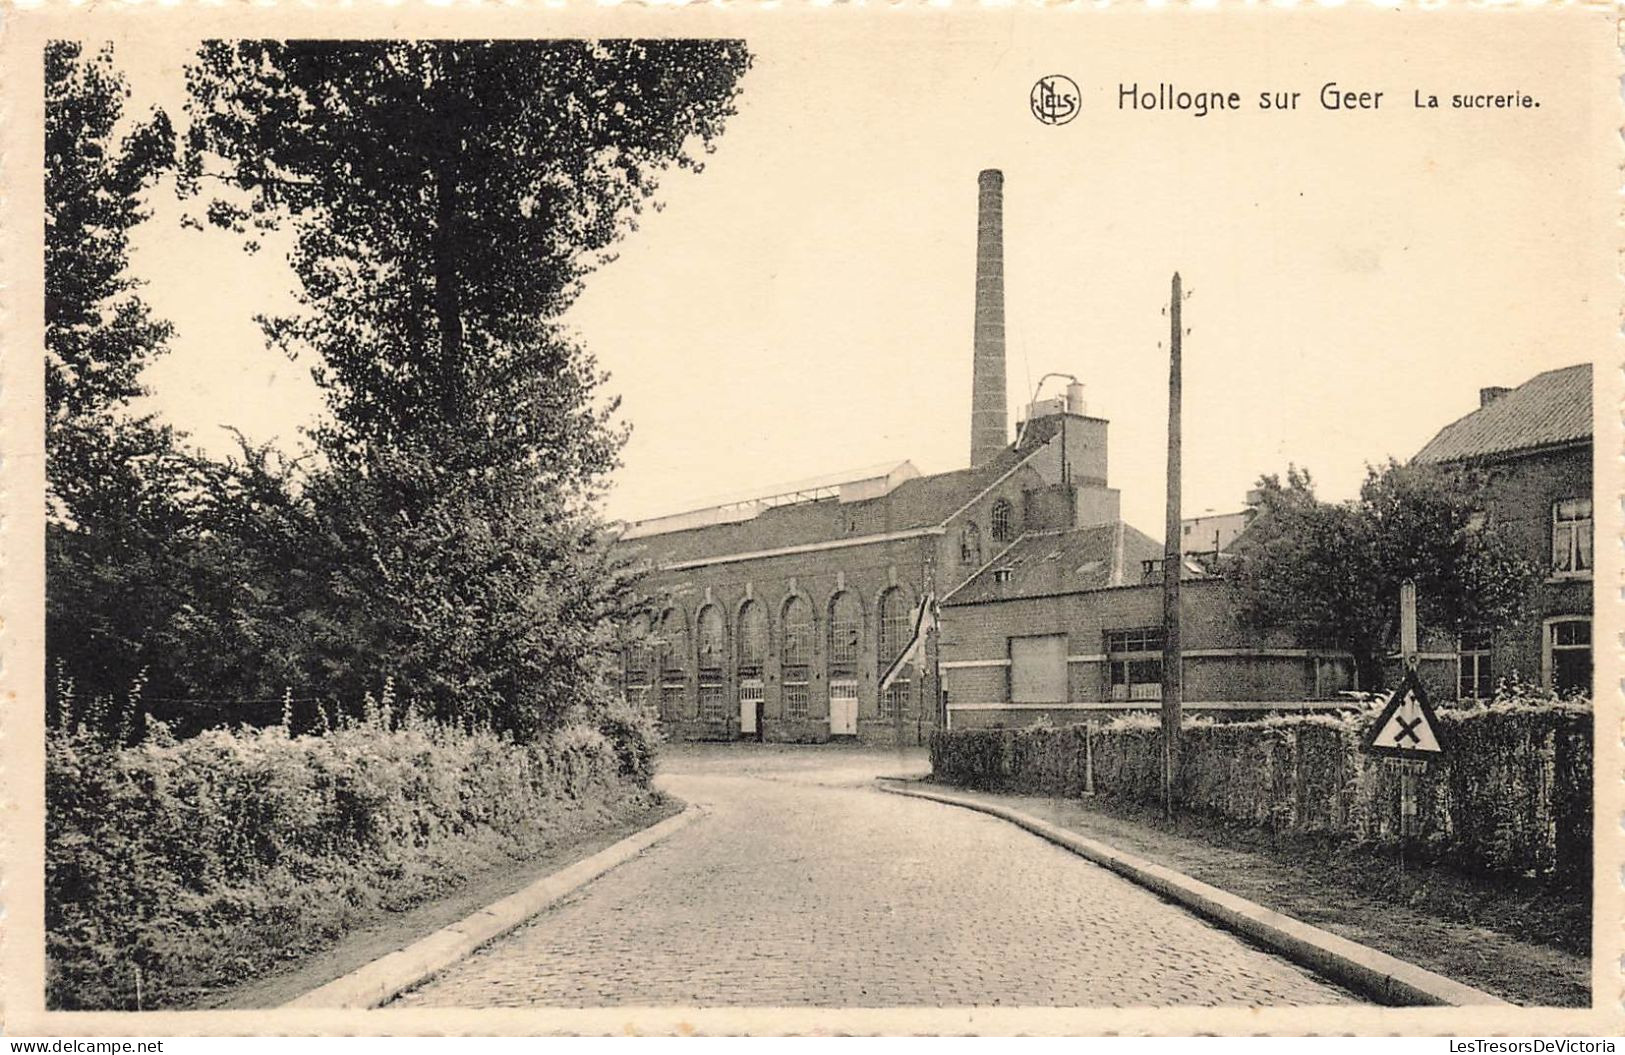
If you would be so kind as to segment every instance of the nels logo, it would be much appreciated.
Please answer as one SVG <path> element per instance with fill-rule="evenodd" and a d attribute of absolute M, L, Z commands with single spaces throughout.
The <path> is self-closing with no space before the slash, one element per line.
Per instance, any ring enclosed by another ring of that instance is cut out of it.
<path fill-rule="evenodd" d="M 1030 94 L 1030 109 L 1035 118 L 1045 125 L 1064 125 L 1077 115 L 1081 105 L 1081 93 L 1076 83 L 1069 77 L 1058 74 L 1040 78 L 1035 84 Z"/>

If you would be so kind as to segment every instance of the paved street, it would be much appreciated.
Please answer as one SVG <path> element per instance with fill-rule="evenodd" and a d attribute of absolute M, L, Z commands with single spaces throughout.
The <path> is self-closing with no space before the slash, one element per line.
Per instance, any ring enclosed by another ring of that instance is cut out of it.
<path fill-rule="evenodd" d="M 729 745 L 676 750 L 663 764 L 662 786 L 709 809 L 708 815 L 397 1002 L 394 1006 L 983 1006 L 1292 1005 L 1349 1002 L 1355 997 L 1004 821 L 947 806 L 882 793 L 869 786 L 874 774 L 900 770 L 896 753 Z"/>

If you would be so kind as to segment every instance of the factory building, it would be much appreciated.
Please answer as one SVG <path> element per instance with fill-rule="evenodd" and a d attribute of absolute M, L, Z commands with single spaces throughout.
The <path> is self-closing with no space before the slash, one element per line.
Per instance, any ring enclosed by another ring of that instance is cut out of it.
<path fill-rule="evenodd" d="M 799 482 L 773 492 L 636 522 L 620 535 L 620 551 L 646 568 L 647 613 L 629 631 L 622 672 L 626 695 L 653 712 L 672 738 L 819 741 L 837 737 L 920 743 L 943 721 L 982 723 L 1070 717 L 1090 708 L 1123 711 L 1156 706 L 1160 640 L 1153 640 L 1162 544 L 1121 522 L 1118 491 L 1108 483 L 1108 421 L 1090 414 L 1075 380 L 1061 397 L 1030 403 L 1012 439 L 1007 418 L 1001 173 L 979 174 L 969 464 L 965 469 L 923 476 L 906 460 Z M 1347 657 L 1309 652 L 1285 640 L 1252 641 L 1230 620 L 1216 579 L 1191 583 L 1187 664 L 1193 708 L 1255 709 L 1332 696 L 1349 681 Z M 941 627 L 881 691 L 885 675 L 912 642 L 924 598 L 940 601 Z M 1243 524 L 1226 522 L 1193 526 L 1226 545 Z"/>
<path fill-rule="evenodd" d="M 1024 534 L 1084 527 L 1105 529 L 1122 542 L 1118 492 L 1108 485 L 1108 421 L 1088 414 L 1081 385 L 1073 382 L 1063 397 L 1031 404 L 1012 439 L 1006 409 L 1002 173 L 988 169 L 978 179 L 970 465 L 965 469 L 923 476 L 908 460 L 799 482 L 776 492 L 636 522 L 620 536 L 620 551 L 647 569 L 648 612 L 642 625 L 631 628 L 622 663 L 626 694 L 658 715 L 669 736 L 692 739 L 755 738 L 814 741 L 846 736 L 890 741 L 900 726 L 909 742 L 921 742 L 940 717 L 937 637 L 882 694 L 881 676 L 910 642 L 921 598 L 939 598 L 973 576 Z M 1120 572 L 1130 559 L 1119 553 Z"/>

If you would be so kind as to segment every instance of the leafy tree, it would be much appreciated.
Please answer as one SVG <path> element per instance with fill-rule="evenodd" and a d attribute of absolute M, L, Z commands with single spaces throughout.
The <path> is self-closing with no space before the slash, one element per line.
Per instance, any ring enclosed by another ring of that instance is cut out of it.
<path fill-rule="evenodd" d="M 139 372 L 163 351 L 172 328 L 153 316 L 128 268 L 129 233 L 147 217 L 142 197 L 174 162 L 174 140 L 167 117 L 157 110 L 143 121 L 125 118 L 127 89 L 108 46 L 88 56 L 77 42 L 57 41 L 45 48 L 45 415 L 47 470 L 47 656 L 88 698 L 126 691 L 155 657 L 154 635 L 180 603 L 174 569 L 177 542 L 186 532 L 186 515 L 179 505 L 195 467 L 175 446 L 170 431 L 129 413 L 128 401 L 142 393 Z"/>
<path fill-rule="evenodd" d="M 159 110 L 118 137 L 128 89 L 114 66 L 111 46 L 87 58 L 78 42 L 55 41 L 45 48 L 45 263 L 46 399 L 48 436 L 102 424 L 142 391 L 138 373 L 163 350 L 172 328 L 154 317 L 136 292 L 140 283 L 128 273 L 129 234 L 147 216 L 142 195 L 174 162 L 174 138 L 167 117 Z M 72 467 L 62 456 L 70 453 L 61 440 L 52 444 L 53 484 L 70 494 L 85 482 L 59 478 Z"/>
<path fill-rule="evenodd" d="M 1520 618 L 1538 572 L 1511 534 L 1477 515 L 1483 486 L 1482 476 L 1469 470 L 1390 463 L 1369 468 L 1357 501 L 1331 504 L 1317 500 L 1309 472 L 1292 467 L 1284 482 L 1273 474 L 1261 478 L 1262 505 L 1225 574 L 1243 621 L 1256 627 L 1289 629 L 1309 644 L 1344 649 L 1354 654 L 1360 685 L 1370 688 L 1382 685 L 1382 659 L 1397 636 L 1400 585 L 1408 579 L 1417 582 L 1420 624 L 1456 633 L 1467 627 L 1501 628 Z"/>
<path fill-rule="evenodd" d="M 327 554 L 328 627 L 316 643 L 333 688 L 350 693 L 389 674 L 443 717 L 480 717 L 528 735 L 588 700 L 615 619 L 629 603 L 628 577 L 611 563 L 596 506 L 624 439 L 594 360 L 555 321 L 673 166 L 697 168 L 731 113 L 748 54 L 732 41 L 350 42 L 239 41 L 205 44 L 189 74 L 191 119 L 181 181 L 184 192 L 206 198 L 208 219 L 246 234 L 291 224 L 302 311 L 263 322 L 269 341 L 294 355 L 313 354 L 333 417 L 315 436 L 325 464 L 305 482 L 315 551 Z"/>

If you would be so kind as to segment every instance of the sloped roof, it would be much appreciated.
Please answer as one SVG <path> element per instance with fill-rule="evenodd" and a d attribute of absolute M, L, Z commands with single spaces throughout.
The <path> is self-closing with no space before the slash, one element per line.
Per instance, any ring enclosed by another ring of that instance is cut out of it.
<path fill-rule="evenodd" d="M 1074 593 L 1140 581 L 1141 561 L 1162 557 L 1163 545 L 1129 525 L 1120 523 L 1024 535 L 948 598 L 944 604 L 961 605 L 995 600 Z M 1007 581 L 999 581 L 999 570 L 1008 569 Z"/>
<path fill-rule="evenodd" d="M 906 480 L 885 495 L 867 500 L 843 503 L 831 500 L 790 504 L 767 509 L 747 520 L 646 536 L 621 543 L 628 553 L 659 565 L 917 529 L 939 525 L 1028 457 L 1009 448 L 981 466 Z"/>
<path fill-rule="evenodd" d="M 1592 438 L 1592 369 L 1589 363 L 1544 372 L 1444 428 L 1416 454 L 1414 461 L 1422 463 L 1452 462 L 1512 453 Z"/>

